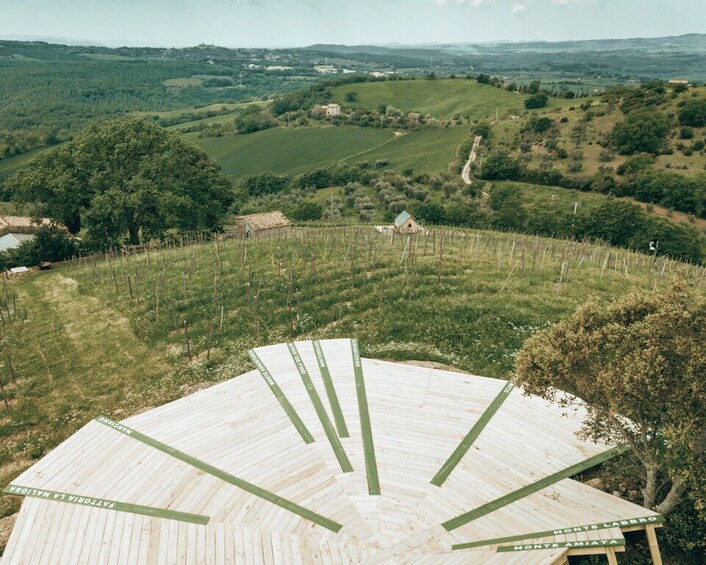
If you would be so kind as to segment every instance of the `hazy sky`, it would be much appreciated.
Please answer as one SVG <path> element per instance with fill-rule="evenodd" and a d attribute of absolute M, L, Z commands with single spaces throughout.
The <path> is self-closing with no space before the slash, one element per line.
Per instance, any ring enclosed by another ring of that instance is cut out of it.
<path fill-rule="evenodd" d="M 706 0 L 0 0 L 0 37 L 33 36 L 63 37 L 112 45 L 186 46 L 207 43 L 231 47 L 246 46 L 302 46 L 314 43 L 430 43 L 536 39 L 543 40 L 650 37 L 706 32 Z"/>

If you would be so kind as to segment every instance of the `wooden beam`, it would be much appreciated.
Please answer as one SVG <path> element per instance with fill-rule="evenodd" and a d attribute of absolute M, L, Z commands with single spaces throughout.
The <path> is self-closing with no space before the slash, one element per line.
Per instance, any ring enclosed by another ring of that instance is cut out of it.
<path fill-rule="evenodd" d="M 645 529 L 652 561 L 654 565 L 663 565 L 656 534 L 655 527 L 651 525 L 647 525 Z"/>
<path fill-rule="evenodd" d="M 615 550 L 611 548 L 606 549 L 606 553 L 609 565 L 618 565 L 618 562 Z"/>

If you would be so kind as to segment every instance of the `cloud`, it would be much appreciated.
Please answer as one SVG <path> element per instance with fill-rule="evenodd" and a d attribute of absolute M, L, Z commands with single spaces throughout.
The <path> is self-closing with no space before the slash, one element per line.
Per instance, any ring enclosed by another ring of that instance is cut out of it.
<path fill-rule="evenodd" d="M 525 12 L 529 9 L 528 8 L 527 4 L 521 3 L 517 3 L 512 7 L 511 12 L 514 14 L 520 14 Z"/>

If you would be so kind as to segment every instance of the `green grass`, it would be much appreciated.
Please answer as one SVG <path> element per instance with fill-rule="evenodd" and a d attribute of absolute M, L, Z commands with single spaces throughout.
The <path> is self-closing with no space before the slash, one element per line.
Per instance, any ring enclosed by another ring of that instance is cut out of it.
<path fill-rule="evenodd" d="M 487 85 L 478 83 L 474 80 L 457 79 L 389 81 L 343 85 L 332 88 L 333 100 L 346 106 L 345 93 L 356 92 L 357 100 L 351 104 L 376 110 L 380 105 L 391 105 L 404 112 L 419 112 L 429 114 L 433 117 L 449 119 L 458 114 L 463 117 L 467 116 L 471 119 L 482 118 L 494 118 L 497 110 L 502 117 L 508 114 L 519 114 L 525 111 L 524 106 L 525 95 L 510 92 Z M 543 111 L 570 106 L 573 101 L 550 99 L 549 105 Z"/>
<path fill-rule="evenodd" d="M 27 166 L 32 159 L 38 155 L 48 150 L 47 148 L 40 148 L 23 153 L 23 154 L 11 157 L 0 160 L 0 182 L 18 170 Z"/>
<path fill-rule="evenodd" d="M 81 56 L 94 60 L 100 61 L 121 62 L 132 61 L 136 61 L 136 58 L 132 57 L 125 56 L 106 53 L 80 53 L 80 57 Z"/>
<path fill-rule="evenodd" d="M 384 158 L 389 159 L 391 168 L 400 171 L 409 168 L 413 169 L 415 174 L 424 173 L 437 173 L 445 171 L 454 158 L 458 144 L 469 136 L 467 127 L 449 127 L 447 128 L 436 128 L 411 132 L 398 138 L 386 145 L 348 159 L 348 162 L 355 163 L 366 160 L 372 162 Z"/>
<path fill-rule="evenodd" d="M 167 87 L 200 87 L 203 83 L 203 79 L 195 77 L 185 77 L 183 78 L 178 78 L 165 80 L 162 84 Z"/>
<path fill-rule="evenodd" d="M 392 130 L 346 126 L 336 127 L 276 128 L 246 135 L 198 138 L 198 134 L 187 134 L 186 137 L 197 143 L 216 159 L 226 174 L 236 177 L 268 170 L 291 175 L 341 162 L 356 163 L 363 161 L 373 162 L 383 158 L 389 159 L 391 168 L 398 170 L 413 168 L 416 173 L 435 173 L 445 171 L 454 157 L 458 143 L 468 135 L 466 128 L 456 127 L 430 129 L 396 135 Z"/>
<path fill-rule="evenodd" d="M 395 140 L 394 132 L 388 130 L 352 127 L 328 128 L 276 128 L 246 135 L 198 138 L 198 134 L 187 134 L 186 136 L 202 146 L 222 167 L 226 174 L 236 177 L 268 170 L 293 175 L 320 167 L 328 166 Z"/>

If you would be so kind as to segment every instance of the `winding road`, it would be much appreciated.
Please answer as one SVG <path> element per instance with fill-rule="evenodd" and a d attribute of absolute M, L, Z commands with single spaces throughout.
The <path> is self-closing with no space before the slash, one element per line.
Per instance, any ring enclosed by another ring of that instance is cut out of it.
<path fill-rule="evenodd" d="M 463 168 L 462 175 L 463 181 L 467 184 L 471 184 L 470 172 L 472 164 L 474 163 L 477 157 L 477 150 L 483 138 L 479 135 L 475 136 L 473 145 L 468 159 Z"/>

